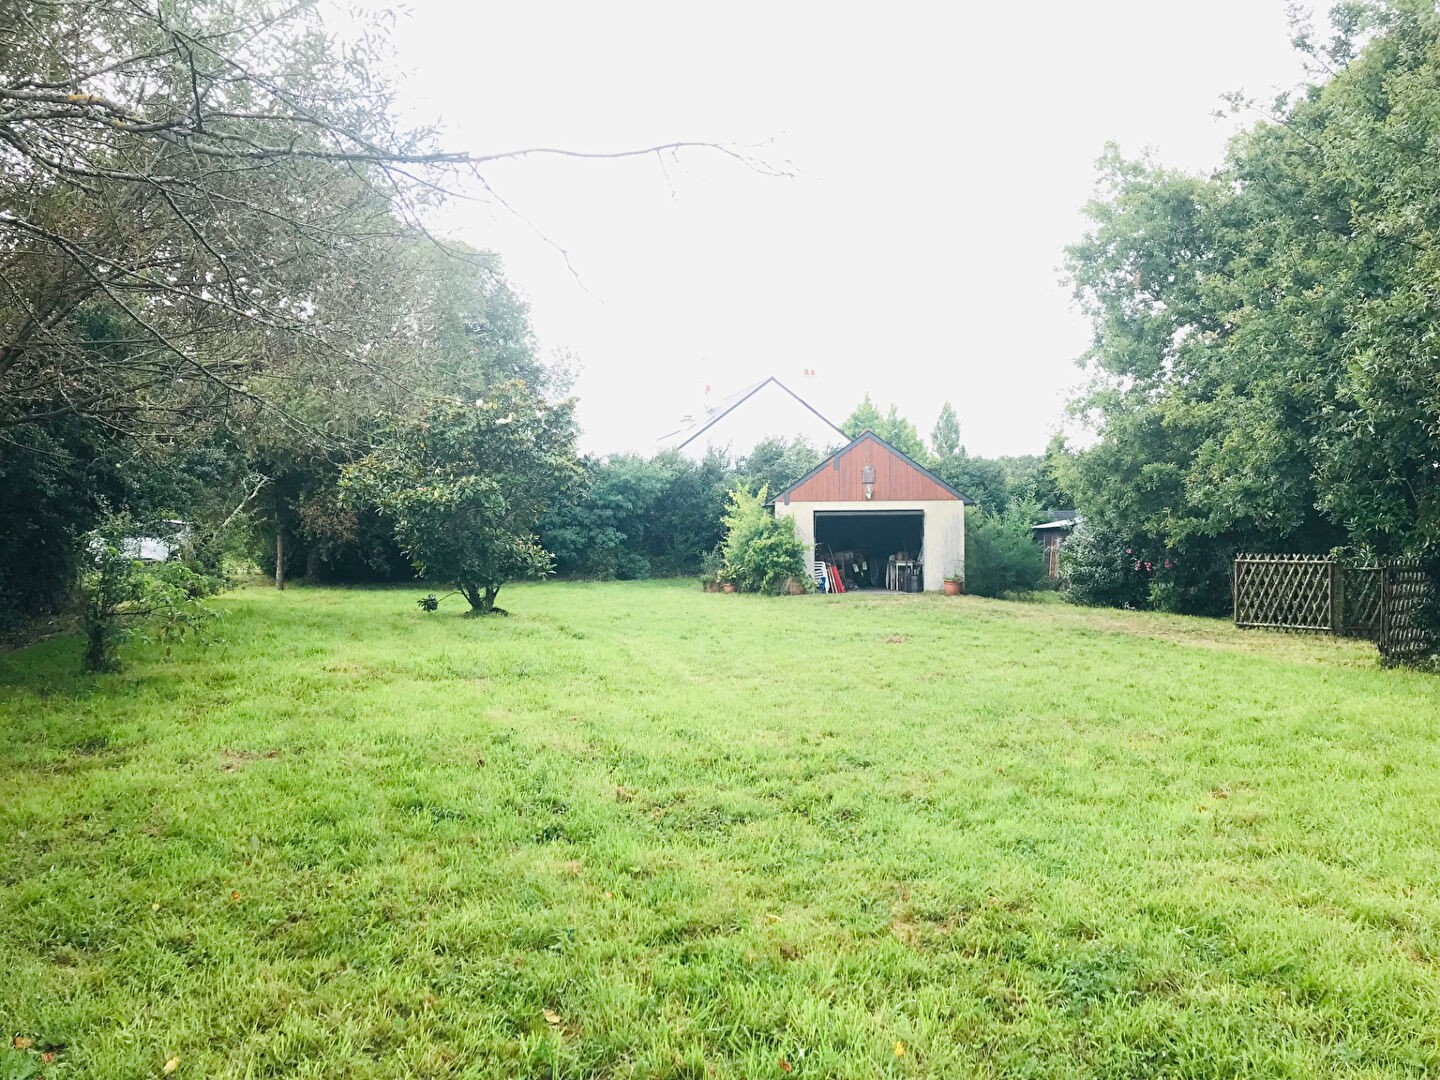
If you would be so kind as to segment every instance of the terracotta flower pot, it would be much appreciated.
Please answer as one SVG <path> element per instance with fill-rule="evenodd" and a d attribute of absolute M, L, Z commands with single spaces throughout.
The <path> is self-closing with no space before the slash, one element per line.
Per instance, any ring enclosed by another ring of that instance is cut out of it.
<path fill-rule="evenodd" d="M 730 582 L 723 583 L 721 588 L 723 593 L 734 593 L 736 590 L 736 586 Z"/>
<path fill-rule="evenodd" d="M 788 578 L 786 584 L 786 593 L 789 595 L 803 595 L 806 591 L 803 583 L 797 579 L 793 578 Z"/>
<path fill-rule="evenodd" d="M 962 594 L 963 590 L 963 582 L 955 579 L 945 579 L 943 583 L 943 591 L 946 596 L 956 596 Z"/>

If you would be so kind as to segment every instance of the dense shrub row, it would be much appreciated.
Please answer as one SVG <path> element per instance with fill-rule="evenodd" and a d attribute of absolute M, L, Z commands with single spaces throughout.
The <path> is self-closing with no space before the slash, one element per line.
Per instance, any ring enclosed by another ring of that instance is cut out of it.
<path fill-rule="evenodd" d="M 647 458 L 627 454 L 583 461 L 583 481 L 543 518 L 538 529 L 542 545 L 555 556 L 556 572 L 564 576 L 627 580 L 701 572 L 703 562 L 724 538 L 727 499 L 732 491 L 781 490 L 819 462 L 821 452 L 803 440 L 769 439 L 735 462 L 717 450 L 696 462 L 671 451 Z"/>

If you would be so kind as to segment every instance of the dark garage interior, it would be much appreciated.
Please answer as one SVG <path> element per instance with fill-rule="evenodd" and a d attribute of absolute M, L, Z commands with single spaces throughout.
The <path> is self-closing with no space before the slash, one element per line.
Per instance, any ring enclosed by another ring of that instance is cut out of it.
<path fill-rule="evenodd" d="M 835 563 L 839 567 L 847 588 L 886 588 L 886 565 L 893 555 L 918 561 L 923 543 L 924 511 L 875 511 L 816 511 L 814 518 L 816 558 Z"/>

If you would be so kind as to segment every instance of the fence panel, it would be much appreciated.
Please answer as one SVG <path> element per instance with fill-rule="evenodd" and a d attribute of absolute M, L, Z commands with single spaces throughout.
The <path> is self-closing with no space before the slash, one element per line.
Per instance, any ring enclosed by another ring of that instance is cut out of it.
<path fill-rule="evenodd" d="M 1440 584 L 1419 561 L 1398 559 L 1382 566 L 1344 567 L 1327 557 L 1291 555 L 1266 556 L 1244 555 L 1237 557 L 1234 568 L 1234 619 L 1238 627 L 1328 632 L 1373 639 L 1384 657 L 1395 663 L 1413 663 L 1440 651 L 1440 634 L 1429 622 L 1429 611 Z"/>
<path fill-rule="evenodd" d="M 1340 634 L 1379 641 L 1383 631 L 1383 615 L 1385 568 L 1378 566 L 1344 567 L 1341 572 L 1342 592 L 1340 603 L 1341 617 Z"/>
<path fill-rule="evenodd" d="M 1242 556 L 1235 560 L 1234 580 L 1235 624 L 1241 627 L 1326 631 L 1336 631 L 1338 622 L 1337 583 L 1333 560 L 1320 556 L 1285 555 L 1281 556 Z"/>
<path fill-rule="evenodd" d="M 1399 561 L 1387 566 L 1382 607 L 1383 627 L 1378 642 L 1381 653 L 1388 660 L 1399 663 L 1412 663 L 1431 653 L 1437 646 L 1431 628 L 1425 625 L 1424 612 L 1434 586 L 1428 574 L 1417 561 Z"/>

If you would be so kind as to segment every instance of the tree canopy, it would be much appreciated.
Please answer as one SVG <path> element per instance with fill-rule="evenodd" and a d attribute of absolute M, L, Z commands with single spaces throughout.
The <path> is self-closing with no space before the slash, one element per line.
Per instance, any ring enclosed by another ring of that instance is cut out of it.
<path fill-rule="evenodd" d="M 893 404 L 889 407 L 888 412 L 882 415 L 867 393 L 862 401 L 840 427 L 852 440 L 868 430 L 914 459 L 923 463 L 929 460 L 929 455 L 915 425 L 898 413 L 898 408 Z"/>
<path fill-rule="evenodd" d="M 1099 429 L 1099 443 L 1076 457 L 1068 478 L 1084 513 L 1160 554 L 1175 554 L 1194 577 L 1177 602 L 1193 611 L 1224 607 L 1227 561 L 1240 549 L 1326 551 L 1337 545 L 1383 554 L 1419 552 L 1440 537 L 1440 358 L 1436 345 L 1440 314 L 1440 170 L 1440 18 L 1432 4 L 1398 0 L 1337 8 L 1335 38 L 1323 51 L 1302 37 L 1299 43 L 1335 75 L 1292 98 L 1277 102 L 1269 117 L 1234 139 L 1224 165 L 1209 177 L 1192 176 L 1109 150 L 1102 160 L 1091 230 L 1067 255 L 1075 290 L 1095 329 L 1094 346 L 1085 358 L 1092 384 L 1075 407 Z"/>
<path fill-rule="evenodd" d="M 463 177 L 483 183 L 482 168 L 499 156 L 440 152 L 427 131 L 406 130 L 394 120 L 383 25 L 342 40 L 326 31 L 317 2 L 270 6 L 259 1 L 16 0 L 0 21 L 0 472 L 8 493 L 0 510 L 0 629 L 55 607 L 75 579 L 85 533 L 108 515 L 128 513 L 138 526 L 158 515 L 197 520 L 197 536 L 224 522 L 238 530 L 260 517 L 283 572 L 285 539 L 306 557 L 393 564 L 393 546 L 371 512 L 346 509 L 335 498 L 339 469 L 362 453 L 382 426 L 422 414 L 440 401 L 472 400 L 494 384 L 519 379 L 553 398 L 565 388 L 538 359 L 524 306 L 506 284 L 494 257 L 432 235 L 424 220 Z M 204 486 L 174 482 L 188 475 L 205 477 Z"/>
<path fill-rule="evenodd" d="M 947 400 L 943 405 L 931 434 L 931 447 L 936 457 L 942 460 L 958 455 L 962 450 L 960 426 L 954 408 Z"/>

